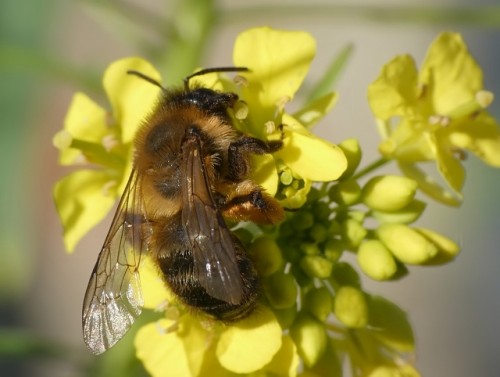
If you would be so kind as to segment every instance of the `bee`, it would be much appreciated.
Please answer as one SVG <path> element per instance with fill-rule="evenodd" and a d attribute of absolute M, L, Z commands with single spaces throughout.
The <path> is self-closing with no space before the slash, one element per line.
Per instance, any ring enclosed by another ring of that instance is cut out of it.
<path fill-rule="evenodd" d="M 125 335 L 141 312 L 143 304 L 138 267 L 145 256 L 151 258 L 168 288 L 189 308 L 203 312 L 214 319 L 226 322 L 236 321 L 250 314 L 254 308 L 259 296 L 259 279 L 252 263 L 239 239 L 228 227 L 226 220 L 255 222 L 265 224 L 276 224 L 284 218 L 284 211 L 277 201 L 249 178 L 251 155 L 272 153 L 282 148 L 282 140 L 265 141 L 240 133 L 235 129 L 229 112 L 238 100 L 238 96 L 231 92 L 220 92 L 198 85 L 190 85 L 191 78 L 214 72 L 232 72 L 249 71 L 244 67 L 224 67 L 201 70 L 185 78 L 182 87 L 171 89 L 164 88 L 159 82 L 137 71 L 127 72 L 160 87 L 161 92 L 157 105 L 140 126 L 134 140 L 134 161 L 132 170 L 89 281 L 83 302 L 82 321 L 84 341 L 92 353 L 99 354 L 111 347 Z"/>

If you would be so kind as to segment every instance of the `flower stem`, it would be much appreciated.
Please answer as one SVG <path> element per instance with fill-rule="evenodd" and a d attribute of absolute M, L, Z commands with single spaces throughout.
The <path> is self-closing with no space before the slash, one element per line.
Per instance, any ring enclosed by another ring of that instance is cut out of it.
<path fill-rule="evenodd" d="M 352 178 L 354 179 L 358 179 L 367 174 L 373 171 L 386 164 L 392 160 L 381 157 L 377 160 L 376 160 L 361 170 L 356 173 Z"/>

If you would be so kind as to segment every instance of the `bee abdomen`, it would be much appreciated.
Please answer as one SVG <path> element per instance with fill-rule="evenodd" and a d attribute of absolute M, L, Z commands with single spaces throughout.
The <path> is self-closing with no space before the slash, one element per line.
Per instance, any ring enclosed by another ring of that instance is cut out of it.
<path fill-rule="evenodd" d="M 158 265 L 164 277 L 166 283 L 169 287 L 187 306 L 204 312 L 210 316 L 224 322 L 232 322 L 243 318 L 249 315 L 255 307 L 259 291 L 259 285 L 258 278 L 251 262 L 244 252 L 241 246 L 241 251 L 236 254 L 238 266 L 240 270 L 243 290 L 241 303 L 235 305 L 210 296 L 195 277 L 192 251 L 188 249 L 171 250 L 167 255 L 162 255 L 158 260 Z"/>

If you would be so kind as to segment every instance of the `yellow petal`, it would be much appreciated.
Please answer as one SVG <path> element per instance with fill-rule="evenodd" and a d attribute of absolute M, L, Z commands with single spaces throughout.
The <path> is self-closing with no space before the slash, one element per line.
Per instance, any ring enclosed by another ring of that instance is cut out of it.
<path fill-rule="evenodd" d="M 182 338 L 178 336 L 177 331 L 168 331 L 175 323 L 169 320 L 164 319 L 159 321 L 148 324 L 140 328 L 135 338 L 136 355 L 150 375 L 157 377 L 183 377 L 195 375 L 191 369 L 188 357 L 188 352 L 197 350 L 188 350 L 184 347 L 184 343 Z"/>
<path fill-rule="evenodd" d="M 236 373 L 250 373 L 260 369 L 270 362 L 281 347 L 282 341 L 281 328 L 272 312 L 264 306 L 258 306 L 254 314 L 226 328 L 222 333 L 216 348 L 216 354 L 221 365 L 227 369 Z"/>
<path fill-rule="evenodd" d="M 308 104 L 292 116 L 299 121 L 304 127 L 309 128 L 313 126 L 323 118 L 332 108 L 336 103 L 338 99 L 338 95 L 332 92 L 325 95 L 319 98 Z"/>
<path fill-rule="evenodd" d="M 253 157 L 252 180 L 261 186 L 269 195 L 273 196 L 276 194 L 278 186 L 278 176 L 275 159 L 272 155 L 268 154 L 264 155 L 257 155 Z"/>
<path fill-rule="evenodd" d="M 265 122 L 274 119 L 276 107 L 284 104 L 292 99 L 307 73 L 312 60 L 315 54 L 315 40 L 307 33 L 300 31 L 280 31 L 265 27 L 249 29 L 241 33 L 236 40 L 233 52 L 233 59 L 236 66 L 248 67 L 251 72 L 242 72 L 241 75 L 247 79 L 248 85 L 242 88 L 242 97 L 248 103 L 250 110 L 249 119 L 255 127 L 254 134 L 262 137 L 260 130 Z"/>
<path fill-rule="evenodd" d="M 447 149 L 443 148 L 440 144 L 436 144 L 436 159 L 438 170 L 442 176 L 454 192 L 460 195 L 465 179 L 465 170 L 461 162 L 452 152 Z"/>
<path fill-rule="evenodd" d="M 81 170 L 71 174 L 58 181 L 54 187 L 54 197 L 57 209 L 63 225 L 65 246 L 68 251 L 72 252 L 77 243 L 84 235 L 104 218 L 111 209 L 117 197 L 116 191 L 111 188 L 116 185 L 105 171 L 99 171 Z"/>
<path fill-rule="evenodd" d="M 129 143 L 133 138 L 136 131 L 144 119 L 154 108 L 160 93 L 160 88 L 136 76 L 127 74 L 127 70 L 136 70 L 153 79 L 159 81 L 161 80 L 160 75 L 150 63 L 138 57 L 133 57 L 116 61 L 109 66 L 104 74 L 103 83 L 113 109 L 113 115 L 116 122 L 119 122 L 122 131 L 121 138 L 123 143 Z"/>
<path fill-rule="evenodd" d="M 293 377 L 297 375 L 297 371 L 300 361 L 296 346 L 289 335 L 282 336 L 282 345 L 280 349 L 274 356 L 272 360 L 269 364 L 264 367 L 264 370 L 273 374 L 273 375 L 281 377 L 282 376 Z"/>
<path fill-rule="evenodd" d="M 458 106 L 473 99 L 476 93 L 481 90 L 483 86 L 482 70 L 470 54 L 460 34 L 447 32 L 439 35 L 429 48 L 427 55 L 421 68 L 420 81 L 430 86 L 427 91 L 432 97 L 435 113 L 445 115 Z"/>
<path fill-rule="evenodd" d="M 458 125 L 453 127 L 449 135 L 450 141 L 456 147 L 470 150 L 486 163 L 495 167 L 500 167 L 500 129 L 498 124 L 494 118 L 486 112 L 483 112 L 473 119 L 469 119 L 465 120 Z"/>
<path fill-rule="evenodd" d="M 286 126 L 292 128 L 291 132 L 285 132 L 284 147 L 279 151 L 274 154 L 275 158 L 281 159 L 285 164 L 302 178 L 313 181 L 329 181 L 337 179 L 347 169 L 347 160 L 342 150 L 337 146 L 317 137 L 310 133 L 299 124 L 290 116 L 284 113 L 283 120 Z M 299 131 L 299 125 L 302 130 Z"/>
<path fill-rule="evenodd" d="M 461 194 L 445 189 L 434 179 L 414 164 L 398 162 L 399 169 L 408 177 L 411 178 L 417 182 L 419 186 L 419 189 L 439 202 L 452 206 L 458 206 L 462 203 L 462 198 Z"/>
<path fill-rule="evenodd" d="M 106 112 L 86 95 L 82 93 L 76 93 L 73 98 L 64 121 L 64 129 L 68 132 L 71 137 L 85 141 L 100 144 L 105 136 L 110 134 L 111 130 L 106 125 Z M 59 161 L 61 165 L 68 165 L 74 163 L 80 154 L 78 150 L 70 148 L 66 148 L 61 150 Z"/>
<path fill-rule="evenodd" d="M 171 294 L 166 288 L 165 284 L 156 266 L 149 257 L 142 257 L 139 270 L 144 301 L 144 308 L 157 310 L 163 307 L 167 302 L 171 302 L 173 298 Z"/>
<path fill-rule="evenodd" d="M 387 120 L 396 115 L 404 115 L 408 113 L 414 105 L 417 97 L 417 70 L 416 65 L 412 57 L 408 55 L 402 55 L 396 57 L 384 66 L 380 75 L 368 88 L 368 99 L 371 108 L 376 117 L 383 120 Z"/>

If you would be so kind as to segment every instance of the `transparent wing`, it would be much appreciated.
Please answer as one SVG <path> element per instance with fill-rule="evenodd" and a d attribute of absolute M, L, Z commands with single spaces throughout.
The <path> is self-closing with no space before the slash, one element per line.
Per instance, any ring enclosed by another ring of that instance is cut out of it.
<path fill-rule="evenodd" d="M 237 262 L 234 244 L 231 233 L 227 227 L 220 212 L 215 205 L 208 180 L 206 167 L 201 152 L 201 143 L 198 135 L 191 135 L 184 143 L 182 149 L 183 156 L 182 175 L 182 193 L 183 197 L 182 220 L 184 229 L 193 252 L 194 266 L 194 272 L 201 285 L 211 297 L 233 304 L 241 303 L 242 296 L 242 281 Z"/>
<path fill-rule="evenodd" d="M 119 204 L 103 246 L 91 275 L 84 298 L 82 314 L 82 322 L 84 341 L 93 353 L 100 354 L 114 345 L 129 329 L 137 316 L 141 313 L 143 301 L 138 270 L 141 257 L 147 250 L 148 239 L 152 231 L 149 223 L 145 217 L 141 192 L 140 178 L 135 170 L 133 170 Z"/>

